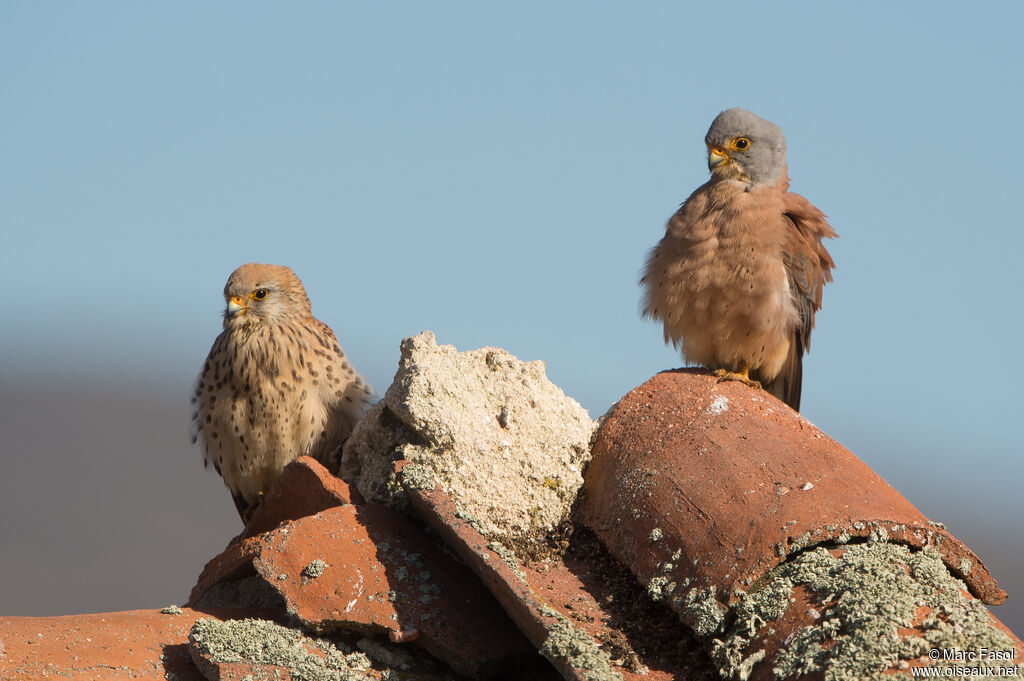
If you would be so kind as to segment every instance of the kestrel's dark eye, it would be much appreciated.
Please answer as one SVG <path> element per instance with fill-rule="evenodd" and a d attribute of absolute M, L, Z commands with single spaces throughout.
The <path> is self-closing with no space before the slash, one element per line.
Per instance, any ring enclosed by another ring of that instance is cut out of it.
<path fill-rule="evenodd" d="M 260 288 L 253 292 L 250 297 L 256 300 L 264 300 L 269 294 L 269 290 Z"/>
<path fill-rule="evenodd" d="M 749 138 L 743 137 L 737 137 L 731 141 L 730 145 L 734 150 L 739 151 L 744 151 L 750 146 L 750 142 Z"/>

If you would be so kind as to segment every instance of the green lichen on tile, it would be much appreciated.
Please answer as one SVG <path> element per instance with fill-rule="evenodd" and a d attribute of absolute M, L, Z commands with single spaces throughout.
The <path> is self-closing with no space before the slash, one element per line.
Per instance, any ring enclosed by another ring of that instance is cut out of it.
<path fill-rule="evenodd" d="M 745 648 L 740 640 L 732 639 L 725 641 L 716 639 L 712 643 L 711 651 L 712 659 L 718 667 L 720 674 L 725 678 L 747 681 L 753 671 L 755 666 L 765 658 L 767 651 L 760 649 L 745 657 Z"/>
<path fill-rule="evenodd" d="M 677 561 L 681 555 L 681 550 L 677 550 L 672 556 L 672 560 L 659 563 L 655 566 L 658 574 L 650 579 L 647 585 L 647 591 L 650 598 L 656 602 L 668 599 L 674 594 L 678 586 L 676 582 L 672 580 L 671 574 L 675 566 L 673 561 Z M 691 583 L 689 578 L 682 579 L 682 587 L 685 588 Z M 658 539 L 661 539 L 660 530 L 657 530 L 659 534 Z"/>
<path fill-rule="evenodd" d="M 435 487 L 435 478 L 434 471 L 426 465 L 414 463 L 409 463 L 402 468 L 401 475 L 403 484 L 408 487 L 414 489 L 432 491 Z"/>
<path fill-rule="evenodd" d="M 406 671 L 411 670 L 415 663 L 412 657 L 399 645 L 389 643 L 369 637 L 365 637 L 356 642 L 357 648 L 374 661 L 391 669 Z"/>
<path fill-rule="evenodd" d="M 359 673 L 357 669 L 364 669 L 365 656 L 358 654 L 348 654 L 326 640 L 309 638 L 299 631 L 266 620 L 252 619 L 221 621 L 206 618 L 195 621 L 189 635 L 189 645 L 194 651 L 218 664 L 246 662 L 286 667 L 291 677 L 297 681 L 371 681 L 372 677 Z M 309 647 L 315 647 L 324 653 L 324 657 L 310 652 Z"/>
<path fill-rule="evenodd" d="M 304 578 L 315 579 L 323 575 L 327 565 L 322 559 L 315 559 L 302 569 L 302 575 Z"/>
<path fill-rule="evenodd" d="M 763 649 L 750 651 L 750 644 L 766 626 L 782 618 L 791 603 L 793 584 L 788 577 L 776 577 L 768 580 L 763 580 L 751 591 L 737 593 L 738 599 L 730 608 L 732 616 L 729 636 L 712 641 L 711 652 L 712 658 L 723 677 L 744 681 L 750 676 L 756 664 L 763 660 L 766 654 Z"/>
<path fill-rule="evenodd" d="M 680 615 L 680 619 L 694 630 L 700 637 L 707 637 L 719 630 L 725 620 L 726 610 L 718 601 L 716 597 L 716 587 L 710 586 L 703 588 L 692 588 L 672 600 L 672 608 Z"/>
<path fill-rule="evenodd" d="M 772 571 L 732 606 L 733 617 L 726 636 L 712 643 L 713 657 L 725 678 L 743 679 L 749 674 L 758 638 L 789 609 L 793 589 L 803 584 L 820 604 L 814 610 L 815 621 L 791 634 L 773 662 L 775 678 L 784 679 L 822 670 L 827 681 L 852 680 L 882 681 L 890 677 L 885 671 L 906 667 L 913 659 L 940 666 L 1007 667 L 1007 661 L 982 659 L 942 661 L 941 651 L 1012 650 L 1012 642 L 995 624 L 982 602 L 965 596 L 965 583 L 951 575 L 939 554 L 930 548 L 920 551 L 877 540 L 850 545 L 838 559 L 823 547 L 808 551 Z M 932 613 L 920 622 L 914 621 L 922 605 Z M 905 636 L 899 631 L 916 628 L 921 635 Z M 932 650 L 940 651 L 940 659 L 933 663 L 928 656 Z"/>
<path fill-rule="evenodd" d="M 489 536 L 490 532 L 485 525 L 484 522 L 464 509 L 456 501 L 456 506 L 455 517 L 464 520 L 472 527 L 483 536 Z"/>
<path fill-rule="evenodd" d="M 315 644 L 335 665 L 339 665 L 343 659 L 345 665 L 354 670 L 359 671 L 363 671 L 371 669 L 372 665 L 370 658 L 363 652 L 348 652 L 344 650 L 344 646 L 339 647 L 329 641 L 322 639 L 316 639 Z"/>
<path fill-rule="evenodd" d="M 903 638 L 898 629 L 912 627 L 918 602 L 929 596 L 904 566 L 917 559 L 906 547 L 884 543 L 877 539 L 871 543 L 853 545 L 838 559 L 823 549 L 818 549 L 784 567 L 783 572 L 793 571 L 795 583 L 806 583 L 822 603 L 822 622 L 802 628 L 777 658 L 774 671 L 779 679 L 823 669 L 827 679 L 862 679 L 881 678 L 885 670 L 895 666 L 899 660 L 910 660 L 927 652 L 927 644 L 919 637 Z M 947 573 L 940 560 L 940 570 Z"/>
<path fill-rule="evenodd" d="M 668 576 L 655 576 L 648 582 L 647 591 L 650 598 L 656 602 L 660 601 L 672 594 L 676 586 L 675 582 L 672 582 Z"/>
<path fill-rule="evenodd" d="M 812 542 L 812 537 L 809 531 L 804 533 L 792 540 L 788 548 L 788 553 L 792 554 L 797 553 L 808 547 Z"/>
<path fill-rule="evenodd" d="M 622 681 L 622 676 L 612 668 L 610 656 L 596 644 L 592 637 L 574 627 L 570 620 L 557 611 L 547 606 L 540 606 L 541 615 L 551 620 L 545 623 L 548 635 L 541 647 L 540 652 L 549 660 L 557 664 L 561 661 L 565 661 L 572 667 L 583 672 L 583 677 L 589 681 Z"/>
<path fill-rule="evenodd" d="M 522 582 L 527 583 L 527 577 L 520 567 L 517 559 L 515 553 L 499 542 L 495 541 L 488 544 L 488 548 L 495 552 Z"/>
<path fill-rule="evenodd" d="M 771 581 L 759 589 L 745 593 L 732 607 L 734 620 L 734 626 L 752 636 L 763 626 L 768 623 L 780 619 L 789 607 L 793 588 L 792 582 L 786 578 L 780 578 Z"/>

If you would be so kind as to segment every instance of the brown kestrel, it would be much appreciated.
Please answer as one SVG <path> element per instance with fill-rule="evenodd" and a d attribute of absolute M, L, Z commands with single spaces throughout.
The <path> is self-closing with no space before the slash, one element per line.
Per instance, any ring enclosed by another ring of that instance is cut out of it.
<path fill-rule="evenodd" d="M 733 108 L 718 114 L 705 137 L 711 179 L 690 196 L 668 222 L 665 236 L 649 255 L 641 283 L 644 289 L 644 315 L 663 321 L 665 341 L 681 347 L 684 360 L 713 369 L 724 380 L 739 380 L 765 389 L 799 410 L 803 355 L 809 348 L 815 313 L 821 306 L 823 284 L 832 280 L 833 261 L 821 240 L 837 236 L 822 212 L 798 194 L 789 192 L 785 139 L 779 127 L 743 109 Z"/>
<path fill-rule="evenodd" d="M 306 454 L 329 466 L 367 404 L 372 391 L 346 359 L 331 329 L 312 315 L 311 304 L 300 279 L 286 266 L 248 263 L 233 271 L 223 291 L 227 302 L 222 333 L 216 338 L 199 376 L 192 403 L 196 405 L 193 440 L 201 439 L 205 466 L 212 463 L 230 491 L 243 521 L 247 520 L 276 475 L 291 461 Z"/>

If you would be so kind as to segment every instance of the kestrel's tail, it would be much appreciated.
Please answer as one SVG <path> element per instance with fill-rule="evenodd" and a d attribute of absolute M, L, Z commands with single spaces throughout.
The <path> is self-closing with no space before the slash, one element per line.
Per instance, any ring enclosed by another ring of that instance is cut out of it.
<path fill-rule="evenodd" d="M 802 382 L 802 364 L 803 346 L 799 331 L 797 331 L 790 343 L 787 357 L 778 375 L 771 382 L 761 381 L 763 389 L 782 400 L 796 411 L 799 411 L 800 405 Z"/>

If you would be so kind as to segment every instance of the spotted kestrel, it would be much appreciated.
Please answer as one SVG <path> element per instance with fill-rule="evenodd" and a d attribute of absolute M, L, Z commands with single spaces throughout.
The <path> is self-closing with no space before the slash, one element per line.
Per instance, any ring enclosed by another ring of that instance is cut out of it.
<path fill-rule="evenodd" d="M 802 376 L 802 355 L 809 350 L 815 312 L 820 309 L 824 283 L 832 280 L 833 261 L 821 240 L 837 236 L 821 212 L 802 196 L 788 191 L 785 137 L 778 126 L 743 109 L 733 107 L 716 116 L 705 138 L 711 178 L 686 200 L 668 222 L 665 236 L 649 255 L 641 283 L 644 289 L 644 315 L 663 321 L 665 340 L 680 348 L 686 361 L 714 369 L 721 380 L 739 380 L 765 389 L 799 411 Z"/>
<path fill-rule="evenodd" d="M 302 455 L 309 455 L 329 466 L 366 406 L 372 391 L 347 360 L 331 329 L 312 315 L 311 304 L 300 279 L 286 266 L 248 263 L 233 271 L 223 290 L 227 302 L 222 331 L 213 344 L 199 377 L 192 402 L 195 406 L 193 441 L 201 439 L 205 466 L 211 464 L 224 479 L 243 521 L 247 520 L 274 478 L 288 463 Z"/>

